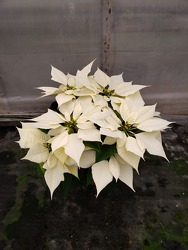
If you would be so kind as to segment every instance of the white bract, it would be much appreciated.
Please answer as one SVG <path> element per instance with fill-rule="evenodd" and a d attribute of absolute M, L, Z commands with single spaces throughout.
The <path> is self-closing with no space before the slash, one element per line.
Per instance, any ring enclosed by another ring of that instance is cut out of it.
<path fill-rule="evenodd" d="M 97 195 L 113 180 L 120 180 L 133 190 L 133 169 L 138 172 L 139 160 L 144 157 L 145 150 L 152 154 L 167 158 L 162 145 L 161 132 L 167 128 L 170 122 L 160 118 L 159 113 L 155 111 L 156 105 L 146 106 L 139 91 L 146 86 L 142 85 L 133 85 L 132 82 L 124 82 L 122 74 L 110 77 L 98 68 L 93 75 L 89 75 L 93 61 L 81 70 L 77 70 L 76 75 L 66 74 L 52 66 L 51 71 L 52 80 L 61 85 L 58 87 L 39 87 L 43 92 L 43 96 L 55 95 L 55 99 L 57 108 L 48 110 L 47 112 L 33 119 L 32 122 L 22 123 L 22 128 L 18 128 L 20 139 L 18 142 L 21 148 L 25 148 L 29 149 L 24 159 L 41 164 L 45 172 L 44 177 L 52 196 L 55 189 L 59 186 L 60 182 L 65 181 L 65 173 L 68 173 L 78 178 L 81 171 L 88 171 L 96 185 Z"/>
<path fill-rule="evenodd" d="M 98 95 L 95 95 L 93 98 L 96 105 L 100 105 L 103 99 L 103 103 L 108 102 L 104 105 L 109 107 L 108 103 L 109 101 L 113 108 L 115 108 L 118 103 L 123 99 L 128 96 L 135 93 L 140 90 L 147 86 L 139 85 L 132 85 L 132 82 L 124 82 L 122 75 L 123 74 L 117 75 L 115 75 L 110 77 L 98 68 L 93 77 L 94 83 L 96 80 L 97 84 L 96 91 Z"/>
<path fill-rule="evenodd" d="M 140 158 L 143 158 L 146 149 L 150 154 L 158 155 L 167 158 L 163 149 L 160 135 L 160 131 L 166 129 L 170 123 L 165 120 L 154 116 L 156 115 L 155 108 L 156 105 L 148 106 L 144 106 L 144 103 L 136 91 L 136 93 L 128 96 L 124 99 L 121 100 L 121 103 L 116 110 L 114 110 L 112 114 L 105 108 L 101 111 L 97 112 L 91 116 L 91 120 L 100 126 L 100 133 L 106 136 L 104 143 L 111 144 L 110 142 L 115 143 L 116 141 L 117 150 L 118 154 L 129 164 L 138 171 L 138 166 Z"/>
<path fill-rule="evenodd" d="M 59 107 L 66 103 L 72 103 L 74 99 L 79 96 L 89 96 L 95 93 L 94 89 L 89 80 L 88 75 L 90 73 L 92 65 L 94 61 L 93 61 L 85 67 L 80 71 L 81 70 L 78 70 L 75 76 L 68 74 L 66 75 L 61 71 L 52 66 L 51 67 L 51 74 L 52 78 L 51 79 L 56 82 L 61 84 L 58 88 L 50 87 L 39 87 L 38 89 L 42 90 L 43 92 L 43 96 L 56 95 L 55 99 L 57 100 L 58 106 Z"/>
<path fill-rule="evenodd" d="M 56 112 L 49 109 L 48 112 L 38 117 L 33 119 L 37 123 L 35 123 L 38 128 L 45 129 L 50 129 L 48 134 L 54 137 L 50 140 L 52 152 L 53 152 L 61 148 L 64 148 L 66 154 L 74 160 L 79 165 L 80 158 L 85 148 L 83 141 L 101 141 L 100 132 L 91 121 L 88 121 L 86 114 L 82 113 L 82 108 L 79 103 L 70 113 L 66 112 L 65 114 L 60 114 Z"/>
<path fill-rule="evenodd" d="M 92 174 L 97 190 L 97 196 L 101 191 L 101 190 L 113 180 L 113 176 L 117 181 L 119 179 L 126 184 L 132 189 L 134 190 L 132 185 L 133 179 L 133 168 L 117 154 L 113 155 L 115 156 L 111 156 L 109 160 L 104 160 L 93 164 L 92 169 Z"/>

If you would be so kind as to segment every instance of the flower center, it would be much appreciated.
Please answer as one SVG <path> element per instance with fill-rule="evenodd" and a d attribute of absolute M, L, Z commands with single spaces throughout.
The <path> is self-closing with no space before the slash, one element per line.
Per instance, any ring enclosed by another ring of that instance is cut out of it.
<path fill-rule="evenodd" d="M 122 121 L 122 122 L 119 128 L 117 129 L 125 133 L 127 137 L 128 136 L 135 137 L 135 134 L 137 134 L 141 132 L 139 129 L 138 130 L 134 124 L 130 124 L 127 122 Z"/>
<path fill-rule="evenodd" d="M 50 153 L 52 151 L 51 146 L 51 144 L 49 143 L 45 143 L 43 144 L 44 146 L 45 147 L 46 147 Z"/>
<path fill-rule="evenodd" d="M 67 84 L 65 91 L 66 90 L 75 90 L 76 88 Z"/>
<path fill-rule="evenodd" d="M 78 130 L 77 123 L 75 120 L 71 119 L 69 122 L 65 122 L 64 126 L 67 128 L 69 134 L 76 133 L 77 133 Z"/>
<path fill-rule="evenodd" d="M 99 92 L 100 95 L 109 97 L 113 95 L 114 91 L 115 90 L 109 90 L 109 85 L 107 85 L 103 90 L 100 94 Z"/>

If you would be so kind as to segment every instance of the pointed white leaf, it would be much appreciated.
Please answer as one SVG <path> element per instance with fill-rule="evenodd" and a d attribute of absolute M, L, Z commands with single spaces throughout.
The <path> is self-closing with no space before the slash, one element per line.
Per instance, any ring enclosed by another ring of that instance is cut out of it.
<path fill-rule="evenodd" d="M 108 161 L 104 160 L 96 163 L 92 166 L 92 176 L 96 186 L 97 190 L 97 196 L 98 196 L 102 189 L 110 183 L 113 179 L 113 177 L 110 171 L 109 170 L 109 165 Z"/>
<path fill-rule="evenodd" d="M 77 118 L 81 115 L 82 111 L 82 108 L 80 104 L 80 103 L 76 105 L 73 111 L 73 118 L 74 120 L 79 119 Z"/>
<path fill-rule="evenodd" d="M 91 72 L 91 68 L 93 64 L 96 59 L 94 59 L 94 60 L 82 69 L 81 72 L 86 75 L 87 75 Z"/>
<path fill-rule="evenodd" d="M 87 150 L 85 151 L 84 151 L 80 159 L 80 167 L 83 168 L 88 168 L 92 166 L 95 162 L 96 158 L 96 151 L 94 150 Z"/>
<path fill-rule="evenodd" d="M 59 88 L 51 87 L 37 87 L 37 89 L 44 91 L 42 93 L 42 97 L 51 95 L 56 94 L 58 94 L 59 90 Z"/>
<path fill-rule="evenodd" d="M 73 99 L 74 97 L 75 90 L 71 89 L 65 89 L 64 94 L 70 96 L 68 95 L 72 96 Z"/>
<path fill-rule="evenodd" d="M 133 168 L 125 161 L 117 154 L 115 154 L 115 157 L 118 162 L 120 165 L 120 172 L 119 179 L 127 185 L 134 191 L 133 184 Z"/>
<path fill-rule="evenodd" d="M 121 165 L 120 170 L 120 174 L 119 179 L 127 185 L 134 191 L 133 184 L 133 168 L 128 164 L 124 164 L 126 165 Z"/>
<path fill-rule="evenodd" d="M 115 93 L 121 96 L 124 96 L 125 97 L 129 95 L 133 94 L 138 91 L 141 90 L 141 89 L 147 87 L 143 85 L 129 85 L 131 84 L 127 85 L 126 83 L 121 83 L 123 84 L 118 85 L 116 89 L 115 88 Z"/>
<path fill-rule="evenodd" d="M 99 93 L 100 89 L 101 91 L 101 86 L 96 82 L 93 75 L 92 76 L 88 76 L 88 80 L 89 80 L 92 91 L 96 94 Z"/>
<path fill-rule="evenodd" d="M 116 180 L 117 181 L 120 175 L 120 166 L 118 162 L 114 156 L 111 156 L 109 162 L 109 170 Z"/>
<path fill-rule="evenodd" d="M 160 131 L 166 129 L 170 123 L 170 122 L 167 121 L 163 119 L 154 117 L 154 118 L 149 119 L 142 122 L 137 126 L 137 128 L 143 131 L 150 132 L 156 131 Z"/>
<path fill-rule="evenodd" d="M 122 98 L 120 97 L 115 96 L 111 96 L 110 99 L 112 100 L 110 101 L 119 105 L 122 103 Z"/>
<path fill-rule="evenodd" d="M 77 133 L 78 138 L 79 138 L 85 141 L 101 141 L 101 135 L 99 130 L 95 128 L 91 129 L 89 129 L 85 130 L 79 129 Z"/>
<path fill-rule="evenodd" d="M 83 113 L 87 111 L 89 109 L 95 106 L 94 105 L 92 102 L 92 97 L 90 96 L 79 96 L 75 101 L 75 105 L 80 104 L 82 108 L 83 112 Z"/>
<path fill-rule="evenodd" d="M 122 147 L 118 147 L 117 145 L 117 149 L 118 153 L 121 157 L 122 158 L 129 164 L 138 172 L 138 166 L 140 159 L 141 158 L 137 155 L 131 152 L 128 152 L 124 146 Z"/>
<path fill-rule="evenodd" d="M 76 74 L 76 83 L 77 89 L 78 87 L 80 91 L 82 88 L 85 88 L 90 90 L 94 90 L 93 89 L 91 85 L 91 83 L 88 77 L 83 72 L 78 70 Z M 79 92 L 81 91 L 77 92 L 79 96 Z M 93 93 L 94 95 L 94 92 Z"/>
<path fill-rule="evenodd" d="M 57 69 L 51 65 L 51 76 L 52 76 L 51 80 L 55 81 L 64 85 L 67 85 L 67 78 L 65 74 L 61 71 Z"/>
<path fill-rule="evenodd" d="M 145 147 L 148 152 L 153 155 L 157 155 L 163 157 L 168 160 L 164 151 L 161 140 L 160 132 L 155 132 L 147 133 L 149 132 L 144 132 L 136 135 L 136 138 L 139 138 L 141 140 Z"/>
<path fill-rule="evenodd" d="M 21 159 L 25 159 L 33 162 L 40 163 L 44 163 L 48 158 L 49 152 L 47 148 L 40 144 L 35 144 L 35 145 L 31 147 L 24 158 Z"/>
<path fill-rule="evenodd" d="M 18 142 L 21 148 L 29 148 L 36 144 L 42 144 L 47 142 L 50 138 L 50 136 L 44 133 L 38 129 L 36 128 L 28 128 L 20 129 L 22 128 L 17 128 L 20 136 L 20 140 Z"/>
<path fill-rule="evenodd" d="M 110 83 L 109 84 L 110 90 L 114 90 L 118 85 L 124 82 L 122 75 L 122 74 L 118 75 L 114 75 L 110 77 Z"/>
<path fill-rule="evenodd" d="M 94 97 L 93 95 L 93 99 L 94 103 L 96 106 L 107 107 L 108 105 L 107 101 L 105 100 L 103 96 L 99 95 L 95 95 Z"/>
<path fill-rule="evenodd" d="M 61 181 L 64 181 L 64 172 L 63 165 L 62 167 L 59 163 L 57 166 L 51 169 L 47 169 L 44 175 L 45 179 L 46 182 L 48 187 L 50 190 L 51 196 L 51 200 L 53 195 L 54 190 L 58 187 Z"/>
<path fill-rule="evenodd" d="M 53 123 L 46 121 L 37 121 L 39 122 L 32 123 L 32 127 L 36 128 L 47 129 L 47 130 L 51 129 L 55 129 L 61 126 L 59 123 Z"/>
<path fill-rule="evenodd" d="M 66 165 L 69 166 L 76 166 L 77 165 L 76 161 L 72 159 L 72 158 L 68 156 L 68 158 L 66 160 Z"/>
<path fill-rule="evenodd" d="M 128 106 L 128 108 L 130 112 L 130 113 L 135 112 L 136 112 L 145 104 L 141 95 L 139 91 L 138 91 L 133 94 L 126 97 L 126 102 Z"/>
<path fill-rule="evenodd" d="M 67 144 L 69 137 L 68 133 L 69 132 L 65 131 L 64 132 L 53 138 L 52 142 L 51 143 L 52 152 L 53 152 L 62 147 L 65 147 L 66 143 Z"/>
<path fill-rule="evenodd" d="M 37 129 L 35 128 L 39 129 L 35 126 L 37 124 L 34 122 L 21 122 L 22 128 L 23 129 L 27 129 L 34 128 Z M 18 128 L 17 127 L 17 129 L 18 129 Z"/>
<path fill-rule="evenodd" d="M 54 111 L 50 109 L 47 110 L 49 111 L 39 116 L 32 119 L 31 120 L 38 122 L 45 122 L 50 125 L 62 123 L 64 120 L 62 116 L 63 115 L 61 115 Z"/>
<path fill-rule="evenodd" d="M 133 124 L 136 123 L 138 115 L 138 112 L 133 112 L 131 113 L 130 113 L 128 118 L 127 121 L 129 124 Z"/>
<path fill-rule="evenodd" d="M 113 112 L 110 117 L 110 115 L 104 119 L 110 124 L 109 128 L 111 128 L 113 130 L 117 130 L 119 128 L 120 124 L 121 123 L 119 118 L 115 115 L 114 114 Z"/>
<path fill-rule="evenodd" d="M 78 166 L 76 165 L 70 165 L 68 166 L 67 164 L 67 168 L 70 174 L 74 175 L 77 179 L 78 177 Z"/>
<path fill-rule="evenodd" d="M 110 98 L 111 102 L 111 104 L 112 108 L 118 112 L 119 114 L 120 112 L 120 106 L 122 99 L 118 97 L 111 96 Z"/>
<path fill-rule="evenodd" d="M 130 111 L 129 110 L 128 106 L 125 100 L 123 100 L 121 105 L 120 106 L 120 114 L 122 118 L 124 121 L 125 122 L 126 122 L 129 116 Z"/>
<path fill-rule="evenodd" d="M 138 143 L 137 139 L 136 139 L 132 137 L 128 136 L 126 142 L 126 146 L 125 146 L 127 150 L 128 151 L 133 153 L 143 158 L 143 155 L 145 150 L 144 145 L 140 142 Z"/>
<path fill-rule="evenodd" d="M 57 165 L 58 161 L 57 157 L 51 152 L 50 151 L 46 164 L 48 169 L 49 168 L 53 168 Z"/>
<path fill-rule="evenodd" d="M 155 110 L 154 116 L 160 116 L 160 112 L 156 111 Z"/>
<path fill-rule="evenodd" d="M 122 147 L 125 146 L 127 138 L 127 136 L 126 135 L 122 133 L 123 135 L 122 139 L 117 139 L 117 143 L 118 147 Z"/>
<path fill-rule="evenodd" d="M 76 77 L 75 76 L 68 73 L 67 76 L 67 82 L 68 86 L 70 86 L 74 88 L 76 87 Z"/>
<path fill-rule="evenodd" d="M 110 124 L 104 119 L 109 116 L 110 116 L 110 115 L 108 111 L 108 110 L 105 109 L 104 111 L 97 111 L 89 116 L 88 119 L 94 123 L 100 126 L 101 127 L 105 128 L 109 128 Z"/>
<path fill-rule="evenodd" d="M 63 147 L 59 148 L 58 149 L 54 151 L 54 154 L 62 164 L 64 164 L 68 156 L 67 155 L 66 153 L 65 155 L 65 151 Z"/>
<path fill-rule="evenodd" d="M 66 128 L 60 125 L 60 126 L 54 129 L 50 129 L 48 132 L 48 135 L 52 136 L 56 136 L 66 131 Z"/>
<path fill-rule="evenodd" d="M 110 77 L 107 75 L 102 71 L 98 68 L 94 75 L 94 79 L 104 88 L 110 83 Z"/>
<path fill-rule="evenodd" d="M 88 121 L 86 122 L 80 123 L 80 120 L 82 122 L 81 119 L 78 119 L 79 124 L 78 122 L 77 127 L 80 129 L 95 129 L 96 128 L 94 124 L 92 122 Z"/>
<path fill-rule="evenodd" d="M 123 137 L 123 133 L 120 131 L 119 130 L 113 131 L 111 129 L 105 128 L 100 128 L 100 131 L 101 135 L 104 135 L 115 138 L 122 138 Z"/>
<path fill-rule="evenodd" d="M 66 93 L 60 93 L 62 94 L 58 94 L 55 98 L 57 102 L 59 107 L 63 104 L 73 100 L 75 97 L 76 96 L 69 94 L 71 95 L 64 94 Z"/>
<path fill-rule="evenodd" d="M 74 101 L 72 100 L 67 102 L 66 102 L 62 104 L 60 104 L 62 105 L 58 107 L 60 108 L 58 108 L 62 115 L 63 114 L 67 114 L 65 113 L 71 114 L 74 108 Z"/>
<path fill-rule="evenodd" d="M 85 147 L 82 140 L 77 137 L 77 134 L 70 134 L 68 140 L 68 141 L 64 148 L 65 148 L 65 153 L 76 161 L 77 164 L 79 165 L 80 158 L 85 148 Z"/>
<path fill-rule="evenodd" d="M 149 106 L 145 106 L 139 109 L 138 112 L 137 118 L 136 121 L 137 124 L 142 122 L 148 119 L 150 119 L 155 115 L 155 111 L 156 103 L 155 105 Z"/>
<path fill-rule="evenodd" d="M 64 113 L 65 121 L 66 121 L 70 122 L 71 120 L 71 115 L 67 112 Z"/>

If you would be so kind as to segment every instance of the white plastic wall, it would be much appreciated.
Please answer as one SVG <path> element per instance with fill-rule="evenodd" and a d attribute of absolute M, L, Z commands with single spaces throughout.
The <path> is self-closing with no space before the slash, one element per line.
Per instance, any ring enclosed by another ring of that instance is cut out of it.
<path fill-rule="evenodd" d="M 182 0 L 103 0 L 52 0 L 0 0 L 0 116 L 23 116 L 39 114 L 49 106 L 50 100 L 46 99 L 36 99 L 41 93 L 34 88 L 40 86 L 57 86 L 50 79 L 50 63 L 64 72 L 76 73 L 76 69 L 80 69 L 96 57 L 95 67 L 99 66 L 110 74 L 124 73 L 124 79 L 139 84 L 144 84 L 152 86 L 143 90 L 142 93 L 147 103 L 158 103 L 158 110 L 167 115 L 182 117 L 185 121 L 188 116 L 188 0 Z"/>

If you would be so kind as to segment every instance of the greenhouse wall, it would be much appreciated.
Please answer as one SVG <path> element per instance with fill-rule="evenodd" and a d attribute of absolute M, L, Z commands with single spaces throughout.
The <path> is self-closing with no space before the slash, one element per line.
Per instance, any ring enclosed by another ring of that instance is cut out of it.
<path fill-rule="evenodd" d="M 40 86 L 58 86 L 55 82 L 51 81 L 50 64 L 66 73 L 75 74 L 77 69 L 81 69 L 95 58 L 94 70 L 99 67 L 109 74 L 119 74 L 123 72 L 124 80 L 135 83 L 150 86 L 142 91 L 146 104 L 157 103 L 158 110 L 165 116 L 170 116 L 185 123 L 188 116 L 188 5 L 187 0 L 142 0 L 110 0 L 92 0 L 88 1 L 84 0 L 43 0 L 39 1 L 35 0 L 7 0 L 0 3 L 0 118 L 8 118 L 34 116 L 45 111 L 53 98 L 39 98 L 41 94 L 36 88 Z"/>

